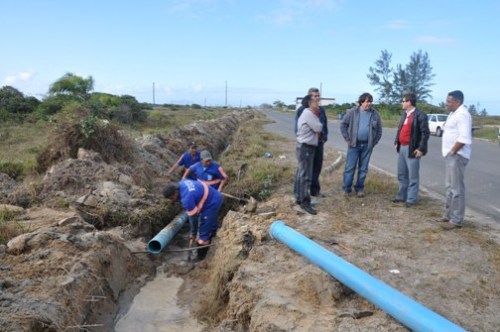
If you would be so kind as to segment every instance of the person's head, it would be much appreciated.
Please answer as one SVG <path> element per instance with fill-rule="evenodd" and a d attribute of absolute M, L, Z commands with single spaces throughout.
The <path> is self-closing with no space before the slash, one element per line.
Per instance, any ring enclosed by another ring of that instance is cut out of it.
<path fill-rule="evenodd" d="M 312 87 L 308 90 L 308 95 L 309 95 L 314 99 L 318 99 L 319 101 L 320 97 L 320 92 L 318 88 Z"/>
<path fill-rule="evenodd" d="M 370 109 L 372 105 L 373 101 L 373 97 L 371 94 L 367 93 L 362 93 L 358 99 L 358 103 L 361 109 L 364 110 Z"/>
<path fill-rule="evenodd" d="M 319 98 L 316 98 L 309 94 L 305 96 L 304 97 L 302 100 L 302 105 L 307 108 L 314 109 L 316 109 L 319 105 Z"/>
<path fill-rule="evenodd" d="M 212 161 L 212 157 L 209 151 L 207 150 L 203 150 L 202 152 L 201 150 L 200 156 L 201 162 L 205 167 L 209 166 Z"/>
<path fill-rule="evenodd" d="M 464 96 L 462 92 L 459 90 L 454 90 L 456 91 L 449 92 L 447 96 L 446 103 L 446 108 L 448 112 L 453 112 L 457 109 L 462 105 L 464 100 Z"/>
<path fill-rule="evenodd" d="M 197 144 L 195 142 L 191 142 L 189 146 L 189 152 L 193 155 L 195 155 L 197 151 Z"/>
<path fill-rule="evenodd" d="M 405 93 L 402 99 L 402 106 L 404 110 L 410 110 L 416 106 L 416 95 L 413 93 Z"/>
<path fill-rule="evenodd" d="M 163 188 L 163 196 L 167 199 L 168 199 L 172 202 L 177 202 L 179 199 L 179 184 L 177 183 L 170 183 Z"/>

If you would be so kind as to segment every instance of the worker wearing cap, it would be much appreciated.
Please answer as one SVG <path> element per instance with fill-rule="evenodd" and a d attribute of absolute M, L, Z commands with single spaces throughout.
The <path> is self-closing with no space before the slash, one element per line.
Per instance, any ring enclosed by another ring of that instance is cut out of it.
<path fill-rule="evenodd" d="M 197 151 L 197 147 L 196 143 L 192 142 L 191 142 L 189 146 L 189 149 L 181 155 L 181 156 L 177 161 L 170 169 L 167 173 L 167 176 L 169 176 L 179 167 L 183 167 L 186 169 L 193 165 L 201 160 L 200 156 L 200 152 Z M 195 179 L 194 177 L 191 179 Z"/>
<path fill-rule="evenodd" d="M 176 183 L 172 183 L 166 186 L 163 190 L 163 196 L 173 202 L 179 202 L 185 210 L 189 217 L 190 229 L 190 239 L 195 239 L 198 234 L 197 244 L 201 246 L 210 244 L 212 239 L 216 234 L 218 226 L 217 220 L 219 211 L 222 205 L 223 199 L 221 193 L 204 182 L 186 179 Z M 198 259 L 204 259 L 209 248 L 200 248 L 198 251 Z"/>
<path fill-rule="evenodd" d="M 220 165 L 213 161 L 210 152 L 205 150 L 200 153 L 201 161 L 195 164 L 188 168 L 184 174 L 183 179 L 185 179 L 191 176 L 198 180 L 208 184 L 219 191 L 221 191 L 228 177 Z"/>

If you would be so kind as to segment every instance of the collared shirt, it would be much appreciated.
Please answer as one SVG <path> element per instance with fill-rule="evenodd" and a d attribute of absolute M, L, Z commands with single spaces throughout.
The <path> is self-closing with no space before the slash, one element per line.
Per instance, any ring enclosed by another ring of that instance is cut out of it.
<path fill-rule="evenodd" d="M 212 161 L 209 166 L 205 167 L 201 162 L 196 163 L 189 168 L 189 174 L 194 174 L 196 179 L 205 183 L 209 185 L 218 190 L 221 184 L 224 184 L 228 177 L 220 165 L 213 161 Z"/>
<path fill-rule="evenodd" d="M 179 183 L 179 187 L 180 203 L 186 211 L 189 216 L 193 216 L 198 214 L 206 209 L 209 209 L 218 204 L 223 199 L 220 193 L 206 184 L 198 181 L 190 180 L 181 180 Z"/>
<path fill-rule="evenodd" d="M 457 153 L 466 159 L 470 159 L 471 154 L 472 132 L 472 117 L 465 106 L 461 105 L 456 111 L 450 113 L 443 127 L 442 146 L 442 153 L 443 157 L 446 157 L 457 142 L 465 144 Z"/>
<path fill-rule="evenodd" d="M 199 162 L 201 160 L 199 151 L 196 151 L 194 158 L 189 151 L 185 151 L 187 152 L 183 153 L 176 163 L 179 166 L 183 166 L 186 168 L 188 168 L 197 162 Z"/>

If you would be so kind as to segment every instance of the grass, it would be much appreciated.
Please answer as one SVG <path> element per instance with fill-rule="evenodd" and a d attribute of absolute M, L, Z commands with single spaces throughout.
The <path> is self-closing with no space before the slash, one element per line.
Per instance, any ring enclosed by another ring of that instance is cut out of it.
<path fill-rule="evenodd" d="M 1 155 L 0 171 L 7 174 L 15 179 L 20 179 L 29 174 L 34 172 L 37 164 L 36 159 L 38 154 L 41 150 L 48 142 L 50 133 L 53 129 L 53 124 L 45 121 L 41 121 L 34 123 L 27 122 L 23 123 L 5 123 L 0 128 L 0 157 Z"/>
<path fill-rule="evenodd" d="M 483 127 L 479 129 L 474 131 L 473 136 L 476 138 L 480 138 L 485 139 L 491 141 L 497 141 L 498 139 L 498 127 Z"/>
<path fill-rule="evenodd" d="M 9 210 L 5 208 L 0 208 L 0 244 L 6 244 L 11 238 L 15 237 L 20 234 L 28 231 L 29 230 L 18 223 L 12 223 L 13 219 L 20 213 L 13 211 Z"/>
<path fill-rule="evenodd" d="M 262 125 L 266 122 L 262 119 L 257 119 L 251 121 L 240 127 L 234 137 L 230 148 L 221 155 L 220 161 L 230 178 L 230 183 L 226 189 L 233 194 L 240 197 L 247 197 L 252 196 L 258 199 L 263 200 L 269 197 L 276 187 L 294 176 L 294 170 L 288 163 L 279 163 L 279 158 L 280 150 L 276 144 L 271 145 L 269 142 L 276 142 L 284 139 L 276 135 L 263 130 Z M 266 157 L 266 153 L 271 155 L 272 157 Z M 240 174 L 239 180 L 238 173 Z"/>
<path fill-rule="evenodd" d="M 233 111 L 229 109 L 198 109 L 186 108 L 178 109 L 171 107 L 166 107 L 160 106 L 147 111 L 148 116 L 146 122 L 127 127 L 127 131 L 133 136 L 164 134 L 173 129 L 181 127 L 195 121 L 211 120 Z"/>

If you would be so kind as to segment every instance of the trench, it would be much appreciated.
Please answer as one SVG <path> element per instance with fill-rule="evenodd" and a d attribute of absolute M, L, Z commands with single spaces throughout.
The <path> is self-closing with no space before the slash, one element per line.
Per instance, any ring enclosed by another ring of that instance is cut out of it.
<path fill-rule="evenodd" d="M 169 276 L 164 272 L 159 272 L 154 279 L 143 286 L 135 297 L 128 311 L 121 317 L 119 317 L 115 327 L 115 332 L 130 332 L 141 331 L 146 332 L 167 331 L 190 332 L 198 332 L 203 330 L 205 326 L 199 323 L 195 318 L 191 316 L 189 310 L 177 303 L 177 293 L 184 281 L 181 277 Z"/>

